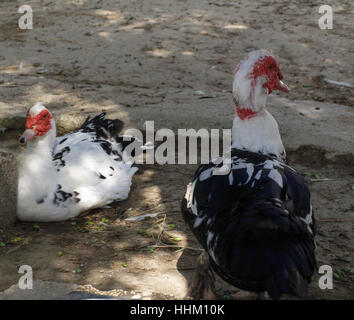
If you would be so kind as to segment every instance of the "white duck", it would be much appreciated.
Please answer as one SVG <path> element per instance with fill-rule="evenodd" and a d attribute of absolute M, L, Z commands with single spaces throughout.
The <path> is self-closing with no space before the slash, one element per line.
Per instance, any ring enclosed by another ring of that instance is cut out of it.
<path fill-rule="evenodd" d="M 123 161 L 123 153 L 124 143 L 122 138 L 114 134 L 122 128 L 123 123 L 118 120 L 110 120 L 104 119 L 105 113 L 98 115 L 92 119 L 88 118 L 79 130 L 61 137 L 56 137 L 56 126 L 52 114 L 39 101 L 27 111 L 26 129 L 20 139 L 20 143 L 27 143 L 26 149 L 18 157 L 19 172 L 17 216 L 22 221 L 62 221 L 76 216 L 88 210 L 105 206 L 114 201 L 123 200 L 128 197 L 132 181 L 132 177 L 137 170 L 130 161 Z"/>

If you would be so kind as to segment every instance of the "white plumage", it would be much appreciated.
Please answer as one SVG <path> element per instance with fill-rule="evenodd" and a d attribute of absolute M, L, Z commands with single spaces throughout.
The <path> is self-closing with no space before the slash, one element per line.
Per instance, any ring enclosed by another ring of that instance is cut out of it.
<path fill-rule="evenodd" d="M 114 201 L 127 199 L 129 193 L 133 176 L 138 168 L 132 166 L 132 161 L 123 161 L 123 144 L 120 138 L 111 134 L 119 120 L 112 121 L 104 119 L 104 113 L 92 119 L 88 119 L 79 130 L 61 137 L 56 137 L 56 129 L 54 120 L 51 114 L 41 103 L 36 103 L 28 112 L 25 132 L 21 138 L 22 142 L 28 142 L 26 148 L 19 157 L 19 173 L 18 194 L 17 215 L 20 220 L 29 221 L 61 221 L 77 216 L 82 212 L 95 208 L 103 207 Z M 43 130 L 46 134 L 38 134 Z"/>
<path fill-rule="evenodd" d="M 264 154 L 271 154 L 279 156 L 285 160 L 286 154 L 279 132 L 278 124 L 270 113 L 266 110 L 258 111 L 258 116 L 245 121 L 240 119 L 239 117 L 235 117 L 233 121 L 232 134 L 232 148 L 241 149 L 246 149 L 253 152 L 260 152 Z"/>

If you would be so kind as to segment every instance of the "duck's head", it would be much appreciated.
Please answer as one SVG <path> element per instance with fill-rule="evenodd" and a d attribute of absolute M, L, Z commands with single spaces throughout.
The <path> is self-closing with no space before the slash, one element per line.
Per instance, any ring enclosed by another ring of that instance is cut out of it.
<path fill-rule="evenodd" d="M 268 51 L 263 49 L 250 52 L 244 60 L 239 63 L 235 70 L 232 92 L 236 106 L 236 110 L 240 109 L 242 114 L 242 109 L 246 110 L 249 114 L 256 113 L 265 108 L 267 96 L 274 90 L 289 92 L 289 88 L 282 82 L 283 75 L 274 56 Z"/>
<path fill-rule="evenodd" d="M 47 136 L 50 132 L 55 131 L 55 123 L 52 114 L 48 110 L 41 102 L 37 102 L 35 105 L 28 109 L 27 114 L 26 124 L 25 125 L 26 129 L 22 135 L 19 139 L 20 143 L 26 143 L 30 141 L 36 137 L 42 137 Z"/>

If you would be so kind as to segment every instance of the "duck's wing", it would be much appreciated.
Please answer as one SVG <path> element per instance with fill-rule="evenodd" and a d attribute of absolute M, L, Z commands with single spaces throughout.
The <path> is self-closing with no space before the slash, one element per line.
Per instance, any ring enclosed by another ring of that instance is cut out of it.
<path fill-rule="evenodd" d="M 121 130 L 123 123 L 118 120 L 110 120 L 104 118 L 105 114 L 103 113 L 93 118 L 88 118 L 78 131 L 57 138 L 53 155 L 53 161 L 58 174 L 58 180 L 65 190 L 78 192 L 80 201 L 77 204 L 83 207 L 98 207 L 116 200 L 121 200 L 127 198 L 131 184 L 131 178 L 138 168 L 132 167 L 132 161 L 124 161 L 123 156 L 124 145 L 116 134 Z"/>
<path fill-rule="evenodd" d="M 214 175 L 213 170 L 222 165 L 209 164 L 200 166 L 187 190 L 185 197 L 182 202 L 182 211 L 185 219 L 200 242 L 209 254 L 216 270 L 224 279 L 245 290 L 260 290 L 268 287 L 272 296 L 277 297 L 282 293 L 290 293 L 302 296 L 307 292 L 307 284 L 313 273 L 315 264 L 314 247 L 314 223 L 310 202 L 310 193 L 303 178 L 293 169 L 277 159 L 260 154 L 234 149 L 231 156 L 231 171 L 225 175 Z"/>

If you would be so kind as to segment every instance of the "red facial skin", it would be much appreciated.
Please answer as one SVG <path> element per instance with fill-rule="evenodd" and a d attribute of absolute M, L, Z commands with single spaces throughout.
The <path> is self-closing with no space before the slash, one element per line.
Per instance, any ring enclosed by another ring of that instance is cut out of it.
<path fill-rule="evenodd" d="M 51 114 L 46 110 L 41 111 L 38 115 L 34 116 L 31 117 L 30 114 L 29 109 L 27 112 L 26 129 L 31 129 L 36 132 L 37 137 L 38 136 L 42 136 L 46 134 L 51 128 L 51 124 L 50 121 L 52 118 Z"/>
<path fill-rule="evenodd" d="M 255 117 L 257 114 L 257 112 L 255 112 L 252 110 L 251 109 L 239 108 L 240 107 L 236 105 L 236 111 L 238 116 L 241 120 L 248 119 Z"/>
<path fill-rule="evenodd" d="M 264 85 L 265 88 L 268 88 L 268 94 L 272 93 L 273 90 L 277 88 L 279 81 L 283 79 L 283 75 L 276 61 L 273 57 L 269 56 L 267 56 L 261 59 L 260 59 L 255 63 L 254 68 L 252 72 L 249 76 L 255 80 L 260 76 L 264 75 L 266 76 L 268 81 Z"/>
<path fill-rule="evenodd" d="M 267 83 L 263 85 L 264 88 L 268 88 L 268 94 L 271 94 L 273 90 L 277 89 L 283 91 L 288 92 L 288 88 L 283 84 L 279 81 L 283 79 L 283 75 L 275 59 L 270 56 L 266 56 L 266 57 L 259 59 L 254 65 L 253 71 L 249 74 L 249 78 L 252 79 L 251 84 L 251 91 L 250 93 L 253 97 L 256 83 L 256 79 L 260 76 L 265 75 L 267 79 Z M 241 120 L 253 118 L 258 113 L 250 109 L 241 108 L 236 104 L 236 111 L 238 116 Z M 239 69 L 239 64 L 235 70 L 234 74 L 236 74 Z"/>

